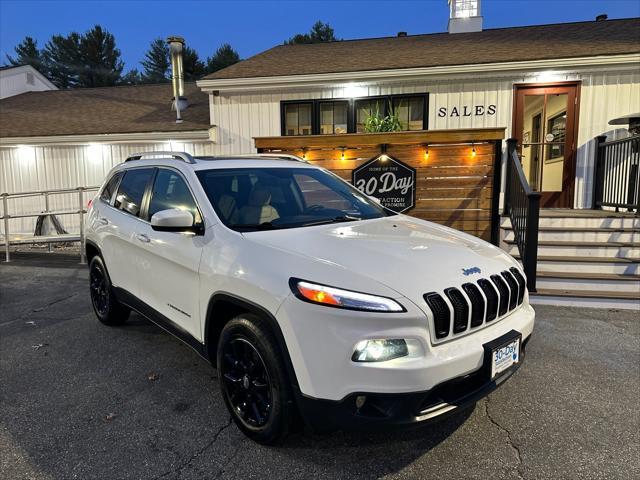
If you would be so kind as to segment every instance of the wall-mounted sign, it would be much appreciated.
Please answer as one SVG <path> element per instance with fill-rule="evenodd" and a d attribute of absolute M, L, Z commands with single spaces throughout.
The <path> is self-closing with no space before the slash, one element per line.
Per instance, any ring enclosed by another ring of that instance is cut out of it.
<path fill-rule="evenodd" d="M 496 114 L 496 105 L 491 104 L 489 105 L 465 105 L 449 107 L 440 107 L 437 112 L 438 117 L 457 117 L 488 116 L 492 116 Z"/>
<path fill-rule="evenodd" d="M 415 203 L 415 183 L 416 173 L 415 169 L 388 155 L 382 154 L 365 163 L 353 171 L 352 177 L 354 186 L 367 195 L 378 198 L 383 206 L 399 213 L 412 209 Z"/>

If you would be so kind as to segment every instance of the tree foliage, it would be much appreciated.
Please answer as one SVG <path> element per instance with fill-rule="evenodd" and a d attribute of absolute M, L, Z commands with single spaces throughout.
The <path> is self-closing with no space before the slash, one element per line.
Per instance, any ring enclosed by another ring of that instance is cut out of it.
<path fill-rule="evenodd" d="M 308 44 L 339 41 L 335 36 L 333 28 L 328 23 L 324 23 L 321 21 L 317 21 L 311 28 L 310 32 L 303 34 L 296 34 L 284 43 L 287 45 L 300 44 Z"/>
<path fill-rule="evenodd" d="M 230 44 L 224 42 L 211 57 L 207 58 L 206 73 L 212 73 L 234 64 L 240 61 L 240 58 L 238 52 L 232 48 Z"/>
<path fill-rule="evenodd" d="M 40 51 L 37 45 L 37 41 L 27 35 L 14 49 L 16 56 L 7 55 L 7 60 L 11 66 L 30 65 L 32 66 L 42 73 L 46 73 L 46 72 L 43 66 L 43 59 Z"/>
<path fill-rule="evenodd" d="M 205 64 L 199 57 L 195 50 L 187 46 L 183 47 L 183 59 L 184 77 L 185 81 L 194 81 L 199 79 L 207 73 Z"/>
<path fill-rule="evenodd" d="M 39 49 L 36 41 L 31 37 L 26 37 L 14 49 L 16 55 L 6 55 L 6 61 L 11 65 L 32 65 L 60 88 L 97 87 L 122 84 L 129 85 L 170 82 L 171 76 L 171 67 L 169 47 L 164 39 L 158 38 L 152 41 L 141 63 L 142 71 L 134 68 L 123 75 L 124 64 L 114 36 L 99 25 L 82 34 L 73 31 L 66 35 L 53 35 L 46 43 L 43 48 Z M 214 54 L 205 61 L 201 60 L 196 50 L 186 45 L 183 50 L 184 80 L 194 81 L 209 73 L 222 69 L 239 61 L 239 54 L 226 42 L 218 48 Z"/>
<path fill-rule="evenodd" d="M 42 53 L 47 70 L 46 76 L 59 88 L 65 88 L 80 87 L 79 73 L 82 68 L 80 57 L 80 34 L 73 32 L 66 36 L 60 35 L 55 35 L 46 43 Z"/>
<path fill-rule="evenodd" d="M 29 64 L 33 66 L 60 88 L 113 86 L 120 82 L 124 64 L 120 58 L 120 50 L 116 48 L 115 39 L 113 35 L 98 24 L 83 34 L 72 32 L 67 35 L 53 35 L 45 45 L 43 49 L 39 49 L 35 40 L 28 36 L 15 48 L 16 56 L 7 55 L 7 59 L 11 65 Z"/>
<path fill-rule="evenodd" d="M 162 38 L 158 38 L 151 42 L 149 49 L 145 54 L 145 58 L 141 63 L 143 67 L 142 79 L 143 83 L 162 83 L 170 81 L 171 77 L 171 73 L 170 50 L 168 44 Z M 183 49 L 183 58 L 184 80 L 191 81 L 201 78 L 206 72 L 206 68 L 204 63 L 199 57 L 198 53 L 191 47 L 185 46 Z"/>
<path fill-rule="evenodd" d="M 159 83 L 168 82 L 170 78 L 170 71 L 169 48 L 165 41 L 161 38 L 157 38 L 151 42 L 149 49 L 145 54 L 145 59 L 140 62 L 143 68 L 142 76 L 144 83 Z"/>
<path fill-rule="evenodd" d="M 134 68 L 122 76 L 120 82 L 121 85 L 136 85 L 144 83 L 143 75 L 138 70 Z"/>
<path fill-rule="evenodd" d="M 85 87 L 95 87 L 112 86 L 119 83 L 124 66 L 124 64 L 120 58 L 121 54 L 120 50 L 116 48 L 115 39 L 113 35 L 98 25 L 81 36 L 79 40 L 79 76 L 78 81 L 80 86 Z"/>

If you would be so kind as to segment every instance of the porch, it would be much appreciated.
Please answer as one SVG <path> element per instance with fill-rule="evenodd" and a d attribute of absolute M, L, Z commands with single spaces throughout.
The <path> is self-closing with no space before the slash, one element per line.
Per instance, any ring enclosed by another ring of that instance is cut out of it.
<path fill-rule="evenodd" d="M 486 129 L 440 130 L 409 132 L 261 137 L 255 138 L 255 146 L 259 153 L 283 153 L 297 155 L 309 162 L 328 169 L 366 193 L 379 198 L 391 194 L 396 201 L 390 208 L 423 219 L 449 226 L 498 244 L 499 222 L 499 201 L 502 149 L 505 130 L 501 128 Z M 381 182 L 377 191 L 374 184 L 382 181 L 383 171 L 396 176 L 404 169 L 412 173 L 409 188 L 405 193 L 384 187 Z M 381 163 L 360 179 L 358 173 L 377 160 Z M 403 203 L 399 206 L 398 197 L 402 197 Z"/>

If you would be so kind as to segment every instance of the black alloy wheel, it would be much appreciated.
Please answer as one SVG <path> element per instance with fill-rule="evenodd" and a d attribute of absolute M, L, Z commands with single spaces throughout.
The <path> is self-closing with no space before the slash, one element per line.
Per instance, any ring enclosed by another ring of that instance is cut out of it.
<path fill-rule="evenodd" d="M 292 388 L 285 363 L 286 353 L 280 347 L 270 323 L 262 317 L 251 313 L 243 313 L 226 323 L 222 329 L 217 343 L 216 362 L 221 393 L 224 401 L 236 425 L 246 436 L 259 443 L 270 445 L 278 442 L 288 434 L 297 417 Z"/>
<path fill-rule="evenodd" d="M 271 413 L 272 403 L 272 387 L 264 361 L 255 347 L 245 338 L 236 336 L 224 345 L 221 366 L 223 390 L 228 402 L 235 412 L 239 420 L 249 428 L 263 427 L 268 421 Z"/>
<path fill-rule="evenodd" d="M 107 315 L 109 306 L 109 295 L 110 295 L 107 278 L 101 264 L 92 261 L 90 272 L 90 291 L 92 303 L 95 310 L 99 317 Z"/>
<path fill-rule="evenodd" d="M 103 260 L 101 256 L 96 255 L 90 260 L 89 271 L 89 280 L 90 294 L 92 306 L 96 315 L 101 322 L 107 325 L 121 325 L 127 320 L 130 314 L 130 309 L 121 303 L 116 299 L 111 286 L 111 281 Z"/>

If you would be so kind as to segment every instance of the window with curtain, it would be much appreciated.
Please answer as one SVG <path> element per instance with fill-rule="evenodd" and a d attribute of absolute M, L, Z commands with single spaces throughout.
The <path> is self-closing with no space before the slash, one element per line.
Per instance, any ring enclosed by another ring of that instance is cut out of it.
<path fill-rule="evenodd" d="M 418 97 L 403 97 L 395 98 L 393 104 L 394 109 L 399 118 L 402 130 L 406 131 L 419 130 L 424 130 L 424 122 L 425 100 L 423 96 Z"/>
<path fill-rule="evenodd" d="M 312 135 L 312 103 L 308 102 L 302 102 L 300 103 L 289 103 L 284 106 L 284 127 L 285 135 L 291 136 L 298 135 Z"/>
<path fill-rule="evenodd" d="M 319 107 L 319 134 L 343 134 L 348 133 L 348 101 L 333 101 L 329 102 L 320 102 Z"/>

